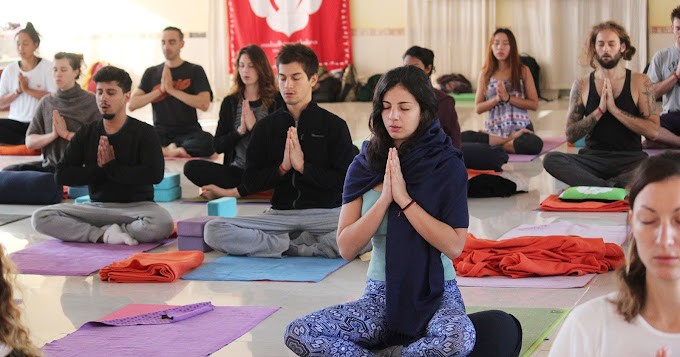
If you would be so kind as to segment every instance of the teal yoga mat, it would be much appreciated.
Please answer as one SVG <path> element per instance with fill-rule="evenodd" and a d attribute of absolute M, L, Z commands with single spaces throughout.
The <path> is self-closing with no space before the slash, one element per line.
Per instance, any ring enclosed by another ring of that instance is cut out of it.
<path fill-rule="evenodd" d="M 333 259 L 318 257 L 300 257 L 268 258 L 232 256 L 223 256 L 210 263 L 206 264 L 183 276 L 182 279 L 189 280 L 222 281 L 255 281 L 259 280 L 303 282 L 318 282 L 349 262 L 340 258 Z"/>

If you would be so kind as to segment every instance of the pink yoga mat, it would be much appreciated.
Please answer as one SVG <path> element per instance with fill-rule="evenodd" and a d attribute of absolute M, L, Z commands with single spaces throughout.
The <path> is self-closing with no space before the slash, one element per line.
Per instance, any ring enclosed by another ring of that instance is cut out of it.
<path fill-rule="evenodd" d="M 65 242 L 58 240 L 48 240 L 9 255 L 17 267 L 19 272 L 23 274 L 53 275 L 66 276 L 86 276 L 116 261 L 122 260 L 133 254 L 147 251 L 168 242 L 146 243 L 135 246 Z"/>
<path fill-rule="evenodd" d="M 544 144 L 541 153 L 537 155 L 527 155 L 509 154 L 508 162 L 529 162 L 535 159 L 539 156 L 544 154 L 556 148 L 566 142 L 566 138 L 544 137 L 546 138 L 542 138 Z"/>
<path fill-rule="evenodd" d="M 538 236 L 561 235 L 570 235 L 591 238 L 603 238 L 605 243 L 614 243 L 620 246 L 624 244 L 627 236 L 625 225 L 619 225 L 615 226 L 609 225 L 583 224 L 578 224 L 565 221 L 560 221 L 542 225 L 534 225 L 524 224 L 516 227 L 502 235 L 499 240 L 508 239 L 523 236 Z"/>
<path fill-rule="evenodd" d="M 206 356 L 217 351 L 246 333 L 279 309 L 279 307 L 235 307 L 210 305 L 211 309 L 203 309 L 197 313 L 182 314 L 176 306 L 162 305 L 136 305 L 125 307 L 117 312 L 109 315 L 104 319 L 86 323 L 76 331 L 60 339 L 46 344 L 42 349 L 48 357 L 73 356 Z M 169 324 L 163 316 L 154 323 L 154 318 L 140 316 L 164 310 L 175 311 L 165 316 L 179 317 Z M 130 325 L 129 321 L 139 317 L 140 325 Z M 210 303 L 201 303 L 199 309 Z"/>

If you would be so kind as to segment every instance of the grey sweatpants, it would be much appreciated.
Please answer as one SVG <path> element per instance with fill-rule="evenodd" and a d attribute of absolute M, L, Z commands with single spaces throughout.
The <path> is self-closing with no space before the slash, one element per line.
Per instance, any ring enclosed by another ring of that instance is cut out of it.
<path fill-rule="evenodd" d="M 340 256 L 336 240 L 336 234 L 340 210 L 340 207 L 331 209 L 268 210 L 261 215 L 232 218 L 218 218 L 207 223 L 204 230 L 204 239 L 207 244 L 214 249 L 232 255 L 243 255 L 261 257 L 281 257 L 285 251 L 286 255 L 301 256 L 319 256 L 333 258 Z"/>
<path fill-rule="evenodd" d="M 571 186 L 625 187 L 630 179 L 632 172 L 647 155 L 644 151 L 637 151 L 627 152 L 623 151 L 615 152 L 587 149 L 583 149 L 577 154 L 569 154 L 558 152 L 551 152 L 546 155 L 543 161 L 543 165 L 547 172 L 557 179 Z"/>
<path fill-rule="evenodd" d="M 64 203 L 44 207 L 34 212 L 32 218 L 32 224 L 34 229 L 39 232 L 65 241 L 78 242 L 96 242 L 104 233 L 103 226 L 114 224 L 120 225 L 123 231 L 141 243 L 158 241 L 166 238 L 173 232 L 173 221 L 169 212 L 154 202 L 115 203 L 107 202 L 87 202 L 89 203 L 73 204 Z"/>

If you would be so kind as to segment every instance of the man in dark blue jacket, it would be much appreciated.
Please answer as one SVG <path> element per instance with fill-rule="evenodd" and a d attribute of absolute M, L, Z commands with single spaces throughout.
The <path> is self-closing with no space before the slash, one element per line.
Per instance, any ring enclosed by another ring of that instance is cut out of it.
<path fill-rule="evenodd" d="M 282 48 L 276 59 L 280 92 L 287 106 L 259 121 L 255 126 L 247 153 L 247 164 L 241 185 L 228 191 L 230 196 L 239 197 L 274 188 L 272 207 L 261 216 L 215 219 L 205 226 L 205 241 L 212 248 L 233 255 L 243 255 L 267 257 L 278 257 L 290 255 L 338 257 L 338 250 L 335 236 L 339 216 L 343 183 L 348 166 L 358 152 L 351 140 L 349 130 L 344 120 L 318 106 L 312 99 L 312 89 L 318 80 L 318 58 L 309 47 L 299 44 L 288 44 Z"/>

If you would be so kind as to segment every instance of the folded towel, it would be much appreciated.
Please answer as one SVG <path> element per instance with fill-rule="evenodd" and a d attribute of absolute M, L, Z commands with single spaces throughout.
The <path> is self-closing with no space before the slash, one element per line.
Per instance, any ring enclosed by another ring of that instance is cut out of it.
<path fill-rule="evenodd" d="M 616 201 L 608 203 L 595 201 L 575 202 L 568 202 L 560 200 L 557 195 L 550 195 L 542 202 L 540 204 L 539 208 L 544 211 L 562 211 L 585 212 L 627 212 L 630 208 L 628 201 L 624 200 Z"/>
<path fill-rule="evenodd" d="M 567 275 L 578 276 L 590 273 L 604 273 L 625 264 L 624 253 L 621 247 L 613 243 L 605 243 L 602 238 L 586 238 L 574 236 L 527 236 L 501 240 L 493 240 L 479 239 L 469 233 L 463 252 L 453 263 L 458 275 L 469 277 L 498 276 L 508 276 L 514 278 L 537 276 Z"/>
<path fill-rule="evenodd" d="M 108 266 L 100 269 L 99 274 L 102 281 L 115 282 L 172 282 L 190 270 L 201 265 L 204 259 L 204 253 L 199 251 L 176 251 L 178 252 L 158 253 L 141 253 L 135 254 L 124 260 L 115 262 Z"/>
<path fill-rule="evenodd" d="M 29 149 L 25 145 L 0 145 L 0 155 L 23 156 L 35 156 L 41 154 L 41 150 Z"/>

